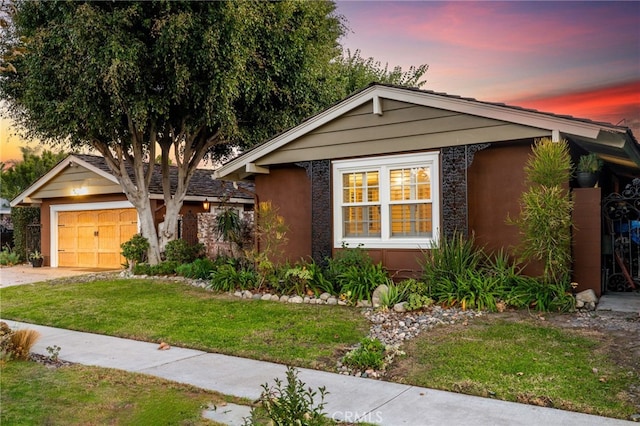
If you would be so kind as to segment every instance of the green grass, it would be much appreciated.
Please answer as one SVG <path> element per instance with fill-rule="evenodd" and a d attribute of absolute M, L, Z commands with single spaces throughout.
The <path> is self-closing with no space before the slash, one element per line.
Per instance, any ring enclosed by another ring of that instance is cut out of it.
<path fill-rule="evenodd" d="M 336 353 L 357 342 L 367 334 L 368 326 L 365 319 L 358 310 L 335 306 L 299 305 L 239 299 L 217 294 L 180 283 L 145 280 L 125 280 L 64 284 L 40 284 L 5 288 L 0 290 L 3 318 L 39 324 L 155 342 L 164 341 L 173 345 L 276 362 L 295 366 L 320 368 L 333 365 Z"/>
<path fill-rule="evenodd" d="M 626 394 L 632 382 L 638 380 L 638 373 L 617 365 L 602 352 L 603 344 L 596 339 L 582 336 L 573 331 L 519 321 L 491 320 L 478 320 L 466 327 L 448 328 L 446 332 L 425 333 L 406 348 L 407 357 L 391 374 L 401 374 L 406 382 L 415 385 L 562 409 L 587 413 L 628 419 L 635 411 Z"/>
<path fill-rule="evenodd" d="M 109 369 L 76 365 L 55 369 L 51 369 L 39 363 L 23 361 L 12 361 L 0 366 L 0 389 L 1 405 L 0 420 L 3 425 L 65 425 L 74 424 L 83 425 L 114 424 L 123 425 L 162 424 L 185 425 L 211 425 L 216 423 L 202 419 L 201 415 L 204 408 L 224 402 L 224 398 L 217 393 L 144 375 Z"/>

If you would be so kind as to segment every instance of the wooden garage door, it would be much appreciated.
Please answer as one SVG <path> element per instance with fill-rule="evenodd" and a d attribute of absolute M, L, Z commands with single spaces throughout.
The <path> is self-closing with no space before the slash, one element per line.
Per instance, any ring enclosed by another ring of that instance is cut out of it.
<path fill-rule="evenodd" d="M 97 210 L 58 212 L 58 266 L 63 267 L 118 268 L 126 261 L 120 254 L 121 250 L 120 245 L 130 239 L 137 231 L 137 215 L 135 209 L 108 209 L 104 210 Z"/>

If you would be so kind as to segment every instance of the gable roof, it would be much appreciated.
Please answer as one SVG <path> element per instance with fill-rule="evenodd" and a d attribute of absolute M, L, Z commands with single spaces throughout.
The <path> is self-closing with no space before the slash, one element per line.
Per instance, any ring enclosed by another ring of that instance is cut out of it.
<path fill-rule="evenodd" d="M 69 168 L 81 167 L 107 181 L 117 185 L 117 193 L 123 193 L 116 178 L 111 172 L 104 158 L 100 156 L 81 154 L 72 154 L 61 161 L 48 172 L 10 202 L 12 207 L 22 204 L 36 204 L 41 201 L 30 198 Z M 208 169 L 197 169 L 194 174 L 188 186 L 185 201 L 203 201 L 206 197 L 210 202 L 215 202 L 224 198 L 243 200 L 253 200 L 253 185 L 248 183 L 241 183 L 234 185 L 229 182 L 213 179 L 212 170 Z M 163 199 L 161 166 L 154 163 L 154 171 L 149 188 L 152 199 Z M 175 189 L 178 171 L 176 166 L 170 166 L 170 179 L 172 190 Z M 133 177 L 133 171 L 128 167 L 128 174 Z"/>
<path fill-rule="evenodd" d="M 502 124 L 508 123 L 521 134 L 526 134 L 523 130 L 530 129 L 529 134 L 537 137 L 548 136 L 556 140 L 564 137 L 571 140 L 589 152 L 595 152 L 608 163 L 637 172 L 640 168 L 640 148 L 629 128 L 590 120 L 555 114 L 498 103 L 479 101 L 475 99 L 424 90 L 374 83 L 304 121 L 300 124 L 268 140 L 224 165 L 215 172 L 215 177 L 231 180 L 244 179 L 258 173 L 268 173 L 268 167 L 278 162 L 268 163 L 284 157 L 275 154 L 299 139 L 308 135 L 331 122 L 354 111 L 361 111 L 366 105 L 369 115 L 382 116 L 386 113 L 382 105 L 389 101 L 430 108 L 434 110 L 447 111 L 466 116 Z M 509 135 L 505 134 L 503 140 L 509 140 Z M 430 146 L 424 148 L 436 148 L 441 146 Z M 475 142 L 458 142 L 462 144 Z M 494 136 L 500 132 L 494 132 Z"/>

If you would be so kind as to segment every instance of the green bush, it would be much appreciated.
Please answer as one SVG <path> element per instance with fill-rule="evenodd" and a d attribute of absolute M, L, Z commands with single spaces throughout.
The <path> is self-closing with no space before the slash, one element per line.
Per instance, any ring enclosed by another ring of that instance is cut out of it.
<path fill-rule="evenodd" d="M 27 258 L 27 250 L 40 249 L 38 240 L 38 247 L 26 247 L 27 241 L 27 225 L 40 223 L 40 209 L 37 207 L 12 207 L 11 212 L 11 217 L 14 229 L 13 240 L 14 238 L 14 250 L 22 260 Z"/>
<path fill-rule="evenodd" d="M 135 271 L 135 266 L 140 263 L 144 262 L 146 259 L 146 255 L 150 245 L 148 239 L 140 234 L 134 234 L 130 240 L 121 244 L 122 254 L 129 263 L 129 264 Z"/>
<path fill-rule="evenodd" d="M 222 291 L 233 291 L 237 289 L 245 290 L 255 288 L 257 285 L 259 280 L 259 276 L 254 270 L 247 268 L 231 259 L 224 264 L 219 266 L 212 271 L 209 287 L 215 290 Z"/>
<path fill-rule="evenodd" d="M 360 342 L 358 347 L 345 355 L 342 359 L 343 364 L 361 371 L 369 369 L 379 370 L 384 367 L 385 353 L 386 347 L 379 339 L 363 338 Z"/>
<path fill-rule="evenodd" d="M 12 266 L 20 263 L 21 258 L 17 252 L 7 245 L 0 252 L 0 265 L 7 266 Z"/>
<path fill-rule="evenodd" d="M 408 294 L 406 302 L 404 306 L 407 311 L 413 311 L 422 309 L 431 306 L 435 301 L 428 296 L 417 293 Z"/>
<path fill-rule="evenodd" d="M 457 282 L 466 277 L 467 271 L 475 271 L 479 269 L 485 258 L 484 251 L 475 247 L 474 237 L 466 238 L 460 233 L 456 232 L 450 237 L 441 236 L 438 246 L 433 246 L 428 250 L 423 251 L 423 259 L 422 263 L 423 273 L 423 279 L 428 285 L 429 296 L 439 299 L 433 292 L 446 287 L 455 287 Z"/>
<path fill-rule="evenodd" d="M 190 263 L 184 264 L 180 264 L 176 269 L 176 273 L 187 278 L 196 279 L 206 279 L 210 278 L 212 272 L 216 267 L 216 263 L 208 258 L 203 258 L 201 259 L 197 259 Z"/>
<path fill-rule="evenodd" d="M 406 286 L 398 285 L 392 282 L 389 278 L 386 283 L 387 287 L 387 291 L 382 291 L 380 294 L 380 307 L 384 309 L 388 309 L 392 308 L 395 304 L 403 302 L 407 300 L 408 293 L 408 289 Z"/>
<path fill-rule="evenodd" d="M 463 274 L 455 278 L 455 280 L 440 280 L 433 286 L 432 291 L 433 298 L 438 301 L 451 305 L 459 304 L 464 309 L 468 309 L 488 310 L 493 311 L 497 310 L 497 302 L 505 297 L 505 290 L 496 277 L 487 276 L 481 271 L 470 269 Z"/>
<path fill-rule="evenodd" d="M 173 261 L 164 261 L 154 265 L 150 265 L 146 263 L 142 263 L 136 264 L 133 268 L 133 275 L 144 275 L 159 276 L 174 275 L 176 274 L 176 270 L 180 265 L 180 263 Z"/>
<path fill-rule="evenodd" d="M 324 387 L 320 387 L 317 392 L 305 387 L 305 383 L 297 378 L 298 371 L 292 367 L 287 367 L 286 378 L 286 386 L 278 377 L 274 380 L 275 386 L 270 388 L 268 384 L 262 384 L 263 391 L 259 399 L 259 408 L 251 410 L 251 419 L 245 419 L 244 425 L 270 424 L 278 426 L 287 426 L 291 425 L 304 426 L 315 426 L 330 425 L 334 422 L 327 417 L 323 411 L 325 406 L 324 399 L 328 393 Z M 314 401 L 319 392 L 320 402 L 316 405 Z"/>
<path fill-rule="evenodd" d="M 313 278 L 313 273 L 304 264 L 289 268 L 285 268 L 283 279 L 278 289 L 282 294 L 294 294 L 302 296 L 306 295 L 308 290 L 310 289 L 310 283 Z"/>
<path fill-rule="evenodd" d="M 575 298 L 565 289 L 563 284 L 554 284 L 546 283 L 540 279 L 525 277 L 518 282 L 506 295 L 506 301 L 509 305 L 520 308 L 530 308 L 545 312 L 550 311 L 569 312 L 575 310 Z"/>
<path fill-rule="evenodd" d="M 310 262 L 312 263 L 307 264 L 307 268 L 311 273 L 312 277 L 309 283 L 309 286 L 316 296 L 326 292 L 327 293 L 336 295 L 336 293 L 332 282 L 328 279 L 326 277 L 321 266 L 314 262 Z"/>
<path fill-rule="evenodd" d="M 374 265 L 370 263 L 361 268 L 354 266 L 350 266 L 342 273 L 338 277 L 338 281 L 341 293 L 344 297 L 352 302 L 356 302 L 360 300 L 371 300 L 371 296 L 376 287 L 382 284 L 386 284 L 388 279 L 388 274 L 381 264 Z"/>
<path fill-rule="evenodd" d="M 333 258 L 327 258 L 327 266 L 324 272 L 324 277 L 333 284 L 333 290 L 328 293 L 337 294 L 342 293 L 339 282 L 339 276 L 345 273 L 350 267 L 361 268 L 365 268 L 369 266 L 373 263 L 367 251 L 360 246 L 353 248 L 349 248 L 347 243 L 342 243 L 342 249 L 336 252 Z"/>
<path fill-rule="evenodd" d="M 190 244 L 186 241 L 181 239 L 177 239 L 168 242 L 165 247 L 165 259 L 168 261 L 174 261 L 183 264 L 190 263 L 197 259 L 202 257 L 204 253 L 204 245 L 200 243 L 194 244 Z"/>

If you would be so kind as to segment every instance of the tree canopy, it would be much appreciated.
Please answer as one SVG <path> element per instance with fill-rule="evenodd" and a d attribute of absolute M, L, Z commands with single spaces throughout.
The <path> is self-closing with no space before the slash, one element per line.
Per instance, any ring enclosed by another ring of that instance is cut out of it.
<path fill-rule="evenodd" d="M 21 147 L 22 157 L 22 161 L 16 163 L 8 167 L 4 163 L 0 163 L 0 197 L 11 200 L 21 193 L 37 180 L 45 174 L 59 162 L 68 155 L 63 152 L 54 152 L 46 149 L 41 152 L 37 150 L 27 147 Z"/>
<path fill-rule="evenodd" d="M 395 83 L 418 82 L 426 67 L 419 68 L 413 80 L 397 69 L 383 72 L 375 61 L 363 60 L 358 54 L 342 58 L 338 41 L 345 31 L 345 22 L 336 14 L 334 2 L 199 2 L 158 0 L 147 2 L 33 1 L 20 0 L 12 8 L 11 26 L 4 26 L 0 46 L 3 62 L 0 66 L 0 95 L 7 101 L 9 114 L 29 135 L 53 144 L 68 142 L 73 147 L 90 147 L 102 155 L 130 201 L 138 211 L 143 234 L 150 240 L 150 262 L 159 260 L 160 246 L 154 226 L 148 191 L 152 168 L 147 165 L 157 157 L 156 150 L 159 146 L 163 180 L 165 223 L 160 239 L 165 242 L 176 237 L 178 215 L 191 177 L 202 160 L 225 157 L 235 147 L 242 149 L 250 147 L 338 100 L 369 78 Z M 169 182 L 170 157 L 178 169 L 177 182 Z M 353 69 L 352 77 L 344 77 L 347 69 Z"/>

